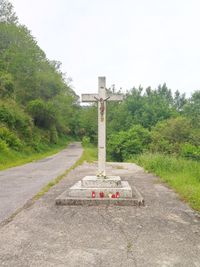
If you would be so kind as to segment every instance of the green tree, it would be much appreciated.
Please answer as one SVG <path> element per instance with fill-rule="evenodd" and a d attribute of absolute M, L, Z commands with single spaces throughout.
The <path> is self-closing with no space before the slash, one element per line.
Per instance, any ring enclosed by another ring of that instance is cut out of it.
<path fill-rule="evenodd" d="M 90 137 L 91 142 L 93 143 L 97 143 L 97 128 L 98 130 L 97 119 L 98 116 L 97 111 L 97 105 L 95 104 L 91 106 L 82 106 L 79 112 L 79 130 L 78 134 L 81 138 L 84 136 Z"/>
<path fill-rule="evenodd" d="M 175 108 L 178 112 L 182 112 L 184 106 L 187 102 L 185 95 L 185 93 L 181 94 L 180 93 L 177 89 L 176 92 L 175 91 L 173 102 L 175 103 L 173 103 Z"/>
<path fill-rule="evenodd" d="M 160 122 L 153 128 L 151 134 L 152 140 L 151 147 L 150 147 L 153 152 L 172 153 L 179 154 L 181 149 L 182 144 L 187 143 L 192 143 L 192 135 L 193 131 L 192 128 L 191 123 L 187 118 L 183 117 L 179 117 L 175 118 L 172 118 L 168 120 Z"/>
<path fill-rule="evenodd" d="M 1 22 L 8 23 L 15 23 L 15 25 L 18 21 L 18 19 L 14 11 L 13 10 L 13 6 L 9 1 L 5 0 L 0 0 L 0 24 Z"/>
<path fill-rule="evenodd" d="M 184 107 L 183 110 L 183 114 L 191 120 L 194 127 L 200 129 L 200 91 L 195 91 L 192 95 L 190 99 L 189 99 L 187 103 Z"/>

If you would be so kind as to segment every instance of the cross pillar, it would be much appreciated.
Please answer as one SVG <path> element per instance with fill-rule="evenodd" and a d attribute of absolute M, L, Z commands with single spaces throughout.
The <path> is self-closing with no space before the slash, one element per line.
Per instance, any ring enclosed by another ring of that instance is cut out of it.
<path fill-rule="evenodd" d="M 98 176 L 100 176 L 105 177 L 106 175 L 106 103 L 104 103 L 106 98 L 106 78 L 104 77 L 99 77 L 98 80 L 98 91 L 99 95 L 98 108 Z"/>
<path fill-rule="evenodd" d="M 119 101 L 123 100 L 123 99 L 122 95 L 116 94 L 107 95 L 106 90 L 106 78 L 104 77 L 99 77 L 98 80 L 98 94 L 83 94 L 82 97 L 82 102 L 98 102 L 98 171 L 97 176 L 99 177 L 106 178 L 106 104 L 107 100 L 110 101 Z"/>

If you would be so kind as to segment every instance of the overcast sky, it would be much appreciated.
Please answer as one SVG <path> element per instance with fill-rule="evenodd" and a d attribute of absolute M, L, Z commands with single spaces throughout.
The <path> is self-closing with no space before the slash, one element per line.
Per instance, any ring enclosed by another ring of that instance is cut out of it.
<path fill-rule="evenodd" d="M 97 76 L 107 76 L 107 87 L 115 84 L 117 88 L 129 89 L 140 84 L 145 87 L 150 86 L 154 88 L 165 82 L 173 91 L 177 89 L 182 92 L 186 92 L 188 96 L 195 90 L 200 90 L 200 0 L 194 0 L 11 0 L 21 23 L 28 27 L 49 59 L 57 60 L 62 62 L 62 70 L 73 79 L 73 86 L 77 94 L 97 92 Z"/>

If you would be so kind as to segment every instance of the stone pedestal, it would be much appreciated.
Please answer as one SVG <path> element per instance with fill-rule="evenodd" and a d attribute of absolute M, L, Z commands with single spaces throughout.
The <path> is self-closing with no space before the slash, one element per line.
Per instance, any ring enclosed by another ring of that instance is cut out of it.
<path fill-rule="evenodd" d="M 111 205 L 109 204 L 118 205 L 143 205 L 144 201 L 142 197 L 138 191 L 134 188 L 132 189 L 127 181 L 121 181 L 121 178 L 118 176 L 109 176 L 105 178 L 100 178 L 96 176 L 85 176 L 82 180 L 78 182 L 62 194 L 56 199 L 56 204 L 59 205 L 97 205 L 102 204 Z"/>

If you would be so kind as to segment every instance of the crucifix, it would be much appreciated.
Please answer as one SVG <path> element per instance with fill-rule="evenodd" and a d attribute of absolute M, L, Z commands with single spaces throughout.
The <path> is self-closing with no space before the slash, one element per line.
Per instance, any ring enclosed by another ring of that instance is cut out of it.
<path fill-rule="evenodd" d="M 98 172 L 97 176 L 99 177 L 106 178 L 106 102 L 109 101 L 121 101 L 123 100 L 123 96 L 118 94 L 115 94 L 107 95 L 106 90 L 106 78 L 104 77 L 99 77 L 98 80 L 98 94 L 82 94 L 82 102 L 98 102 Z"/>

